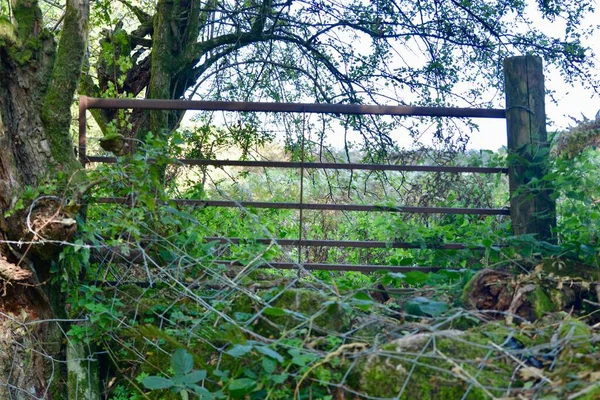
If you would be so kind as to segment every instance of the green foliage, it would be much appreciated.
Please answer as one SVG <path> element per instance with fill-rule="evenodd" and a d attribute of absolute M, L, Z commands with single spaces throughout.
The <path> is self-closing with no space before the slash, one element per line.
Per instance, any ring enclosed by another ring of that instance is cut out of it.
<path fill-rule="evenodd" d="M 589 149 L 570 159 L 566 157 L 557 157 L 554 161 L 552 171 L 544 178 L 554 185 L 556 192 L 558 221 L 557 234 L 564 254 L 568 254 L 579 258 L 588 264 L 599 266 L 600 244 L 599 240 L 600 218 L 600 177 L 597 172 L 600 167 L 600 154 L 598 150 Z"/>
<path fill-rule="evenodd" d="M 189 397 L 189 392 L 195 393 L 204 399 L 221 398 L 220 394 L 213 394 L 198 384 L 206 378 L 206 370 L 193 370 L 193 357 L 185 349 L 178 349 L 171 355 L 171 365 L 172 375 L 168 378 L 157 376 L 147 376 L 141 382 L 144 387 L 151 390 L 162 390 L 169 389 L 174 393 L 180 393 L 182 400 L 187 400 Z"/>
<path fill-rule="evenodd" d="M 117 163 L 95 169 L 91 178 L 103 176 L 107 181 L 93 195 L 125 199 L 125 205 L 91 204 L 79 239 L 62 256 L 64 282 L 72 282 L 84 273 L 88 280 L 114 280 L 120 284 L 105 289 L 94 285 L 69 290 L 71 316 L 88 318 L 90 323 L 71 326 L 71 338 L 106 345 L 116 366 L 128 366 L 129 381 L 117 380 L 128 389 L 115 394 L 125 398 L 144 393 L 131 382 L 138 377 L 150 398 L 173 398 L 177 397 L 273 399 L 306 398 L 335 398 L 337 384 L 376 389 L 359 379 L 365 359 L 344 353 L 347 346 L 368 346 L 384 339 L 382 335 L 398 335 L 398 320 L 421 324 L 430 322 L 453 328 L 480 325 L 480 320 L 457 309 L 457 298 L 476 270 L 541 256 L 564 255 L 567 248 L 581 256 L 584 242 L 594 250 L 584 231 L 575 228 L 584 219 L 569 221 L 563 213 L 589 208 L 593 173 L 572 179 L 575 169 L 595 166 L 593 158 L 571 166 L 557 160 L 547 179 L 569 200 L 559 204 L 561 240 L 558 244 L 540 242 L 531 236 L 512 237 L 507 218 L 460 215 L 431 215 L 426 217 L 385 212 L 369 213 L 313 212 L 306 210 L 302 219 L 303 237 L 343 240 L 376 240 L 388 243 L 390 247 L 366 250 L 349 248 L 303 249 L 281 246 L 276 239 L 297 238 L 301 223 L 295 211 L 240 208 L 191 207 L 168 201 L 171 196 L 197 200 L 288 201 L 298 195 L 299 170 L 258 171 L 235 168 L 216 170 L 205 167 L 190 169 L 168 164 L 176 157 L 217 157 L 225 149 L 249 144 L 244 135 L 260 141 L 260 131 L 249 126 L 233 132 L 204 125 L 201 129 L 178 133 L 167 141 L 149 134 L 137 153 L 117 158 Z M 507 181 L 501 176 L 447 176 L 410 173 L 402 175 L 339 171 L 333 175 L 306 170 L 303 201 L 372 204 L 384 206 L 503 207 L 507 202 Z M 338 263 L 367 263 L 394 266 L 451 266 L 436 273 L 412 272 L 346 273 L 323 271 L 300 277 L 294 272 L 259 269 L 272 261 L 296 260 L 301 250 L 303 261 Z M 503 165 L 504 153 L 455 155 L 452 164 L 468 164 L 481 157 L 480 165 Z M 540 317 L 552 308 L 549 301 L 534 304 Z M 236 156 L 251 159 L 259 150 L 246 147 Z M 111 248 L 110 256 L 94 257 L 94 248 Z M 458 242 L 466 244 L 465 248 L 443 249 L 443 245 Z M 137 287 L 134 283 L 148 279 L 151 287 Z M 395 243 L 409 243 L 411 248 L 394 248 Z M 388 300 L 379 300 L 376 294 L 386 293 Z M 222 237 L 234 237 L 237 241 L 229 243 Z"/>
<path fill-rule="evenodd" d="M 421 297 L 416 297 L 406 301 L 404 305 L 404 310 L 408 315 L 413 316 L 424 316 L 437 317 L 444 313 L 444 312 L 448 310 L 448 306 L 445 302 L 434 301 L 427 298 Z"/>

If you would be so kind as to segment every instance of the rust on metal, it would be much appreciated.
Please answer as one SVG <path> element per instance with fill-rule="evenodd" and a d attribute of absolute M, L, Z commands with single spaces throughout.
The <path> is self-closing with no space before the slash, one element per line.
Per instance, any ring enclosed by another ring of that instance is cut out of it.
<path fill-rule="evenodd" d="M 461 214 L 484 215 L 510 215 L 510 209 L 472 208 L 431 207 L 397 206 L 375 205 L 343 204 L 323 204 L 315 203 L 307 204 L 280 202 L 262 202 L 240 201 L 212 200 L 176 199 L 168 200 L 178 204 L 202 207 L 219 207 L 236 208 L 240 207 L 249 208 L 286 209 L 290 209 L 299 210 L 301 207 L 306 210 L 356 211 L 371 212 L 400 212 L 404 213 L 443 214 Z M 96 203 L 113 204 L 129 204 L 132 200 L 122 197 L 109 198 L 107 197 L 102 197 L 95 199 Z"/>
<path fill-rule="evenodd" d="M 507 116 L 505 109 L 490 109 L 442 107 L 394 106 L 347 104 L 300 103 L 237 102 L 154 99 L 119 99 L 97 98 L 82 96 L 80 98 L 86 97 L 87 109 L 129 109 L 152 110 L 191 110 L 214 111 L 261 112 L 325 113 L 355 115 L 421 116 L 442 117 L 485 118 L 496 118 L 503 119 Z"/>
<path fill-rule="evenodd" d="M 419 116 L 473 118 L 506 118 L 506 109 L 489 109 L 430 107 L 390 106 L 347 104 L 265 103 L 172 100 L 105 99 L 81 96 L 79 103 L 79 140 L 78 147 L 79 159 L 84 166 L 89 162 L 116 163 L 117 159 L 113 157 L 86 156 L 86 109 L 188 110 L 247 112 L 275 112 L 322 113 L 359 115 Z M 510 215 L 509 209 L 432 207 L 405 207 L 384 205 L 334 204 L 319 204 L 210 200 L 172 199 L 177 204 L 204 207 L 239 207 L 276 209 L 381 212 L 394 212 L 432 214 Z M 177 159 L 172 164 L 221 167 L 226 166 L 274 168 L 298 168 L 347 170 L 464 173 L 508 173 L 508 168 L 481 167 L 371 164 L 264 161 Z M 310 263 L 276 262 L 262 262 L 258 268 L 294 269 L 372 272 L 376 271 L 407 272 L 412 271 L 435 272 L 445 268 L 435 267 Z M 423 248 L 420 244 L 400 242 L 325 240 L 299 239 L 273 239 L 261 238 L 248 241 L 269 244 L 273 240 L 283 246 L 310 246 L 363 248 Z M 468 246 L 459 243 L 429 244 L 428 248 L 456 250 L 464 249 L 481 250 L 483 246 Z M 132 199 L 103 197 L 95 199 L 96 203 L 131 204 Z M 223 243 L 241 243 L 244 239 L 216 237 L 204 239 Z M 236 261 L 220 260 L 215 263 L 232 267 L 243 265 Z"/>
<path fill-rule="evenodd" d="M 433 172 L 456 173 L 477 173 L 486 174 L 501 173 L 506 174 L 509 168 L 495 167 L 482 167 L 448 166 L 409 165 L 373 164 L 345 163 L 296 162 L 274 161 L 255 161 L 233 160 L 188 159 L 177 159 L 171 164 L 178 164 L 198 166 L 213 166 L 217 167 L 228 166 L 274 168 L 286 168 L 295 169 L 303 167 L 309 169 L 353 170 L 395 171 L 408 172 Z M 88 162 L 111 163 L 116 163 L 118 159 L 114 157 L 94 156 L 90 156 L 86 158 Z"/>
<path fill-rule="evenodd" d="M 275 243 L 282 246 L 291 246 L 324 247 L 359 248 L 368 248 L 395 249 L 399 248 L 404 249 L 420 249 L 424 247 L 420 244 L 394 241 L 390 242 L 378 241 L 348 241 L 340 240 L 288 239 L 272 238 L 274 239 L 264 238 L 250 238 L 250 239 L 230 237 L 205 237 L 204 240 L 208 242 L 218 242 L 222 244 L 229 244 L 252 243 L 267 244 Z M 428 244 L 425 248 L 432 249 L 457 250 L 469 249 L 470 250 L 485 250 L 485 246 L 469 246 L 459 243 L 446 243 L 444 244 Z"/>
<path fill-rule="evenodd" d="M 376 271 L 403 272 L 417 271 L 426 272 L 435 272 L 447 268 L 437 267 L 401 266 L 380 265 L 358 264 L 339 264 L 317 263 L 301 263 L 301 264 L 290 262 L 268 262 L 264 261 L 256 267 L 261 268 L 286 269 L 298 269 L 301 267 L 307 270 L 345 271 L 375 272 Z M 214 263 L 235 266 L 245 266 L 236 261 L 219 260 Z"/>
<path fill-rule="evenodd" d="M 79 159 L 83 166 L 85 167 L 87 161 L 86 152 L 86 118 L 87 102 L 88 98 L 85 96 L 80 96 L 79 103 L 79 111 L 78 122 L 79 126 L 78 149 L 78 153 Z"/>

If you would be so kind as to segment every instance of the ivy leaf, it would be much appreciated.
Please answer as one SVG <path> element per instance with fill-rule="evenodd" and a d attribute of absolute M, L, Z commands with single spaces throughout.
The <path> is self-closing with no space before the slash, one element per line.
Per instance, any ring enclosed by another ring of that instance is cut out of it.
<path fill-rule="evenodd" d="M 193 359 L 192 355 L 188 353 L 185 349 L 176 349 L 171 358 L 171 366 L 175 374 L 182 375 L 188 374 L 193 368 Z"/>
<path fill-rule="evenodd" d="M 174 382 L 170 379 L 165 378 L 157 376 L 148 376 L 141 381 L 142 385 L 149 390 L 153 390 L 168 389 L 174 386 Z"/>

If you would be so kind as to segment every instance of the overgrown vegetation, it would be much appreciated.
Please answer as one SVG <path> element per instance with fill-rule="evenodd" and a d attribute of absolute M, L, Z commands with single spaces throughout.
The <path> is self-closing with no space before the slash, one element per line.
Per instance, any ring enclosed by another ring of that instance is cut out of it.
<path fill-rule="evenodd" d="M 307 115 L 204 114 L 186 131 L 182 112 L 90 109 L 88 149 L 116 157 L 116 164 L 82 169 L 72 142 L 72 106 L 77 94 L 99 97 L 401 105 L 500 107 L 504 58 L 524 54 L 538 54 L 569 83 L 579 82 L 599 92 L 593 53 L 583 42 L 595 31 L 584 22 L 595 4 L 590 0 L 576 2 L 457 0 L 426 2 L 377 0 L 349 2 L 313 1 L 143 0 L 0 0 L 0 397 L 21 400 L 32 398 L 108 399 L 231 398 L 272 399 L 411 398 L 598 398 L 598 212 L 597 151 L 597 121 L 588 121 L 554 147 L 552 172 L 544 178 L 555 185 L 560 210 L 555 242 L 543 242 L 532 236 L 511 237 L 508 219 L 466 215 L 420 216 L 388 211 L 361 212 L 268 210 L 239 204 L 243 201 L 289 201 L 368 204 L 384 209 L 397 206 L 506 207 L 506 182 L 503 175 L 395 173 L 309 169 L 265 170 L 236 168 L 184 167 L 175 158 L 283 159 L 292 161 L 504 166 L 512 158 L 503 153 L 463 153 L 474 123 L 464 120 L 389 118 L 329 115 L 308 119 Z M 304 270 L 305 262 L 377 264 L 391 270 L 366 273 Z M 305 238 L 378 242 L 379 248 L 303 247 L 288 244 L 299 237 Z M 533 28 L 531 11 L 553 24 L 552 35 Z M 394 140 L 399 131 L 420 145 L 406 151 Z M 220 208 L 201 203 L 209 199 L 239 206 Z M 342 137 L 340 151 L 327 146 L 330 137 Z M 518 105 L 506 111 L 527 114 L 529 108 Z M 272 268 L 276 262 L 293 267 L 290 271 Z"/>
<path fill-rule="evenodd" d="M 262 146 L 245 146 L 246 137 L 204 125 L 199 130 L 177 133 L 167 145 L 159 138 L 148 136 L 142 149 L 112 165 L 97 166 L 91 173 L 107 181 L 87 200 L 91 202 L 78 242 L 62 252 L 64 288 L 69 292 L 70 318 L 89 320 L 70 327 L 69 339 L 99 346 L 104 395 L 113 399 L 169 398 L 352 398 L 497 398 L 501 397 L 560 398 L 576 394 L 590 399 L 596 397 L 597 341 L 599 264 L 596 229 L 600 224 L 600 183 L 595 173 L 600 153 L 590 147 L 573 159 L 555 157 L 548 179 L 554 183 L 559 207 L 558 243 L 539 242 L 532 237 L 512 237 L 507 218 L 456 215 L 427 217 L 385 212 L 306 212 L 303 219 L 303 237 L 345 240 L 403 241 L 416 245 L 413 249 L 300 248 L 279 245 L 277 239 L 299 237 L 298 211 L 186 206 L 169 202 L 169 198 L 271 201 L 294 201 L 299 195 L 300 171 L 290 170 L 168 166 L 166 186 L 161 185 L 158 168 L 147 168 L 148 159 L 157 164 L 174 162 L 173 157 L 218 157 L 220 146 L 241 148 L 241 159 L 256 158 L 267 146 L 275 156 L 289 160 L 299 155 L 266 138 Z M 306 170 L 303 202 L 397 204 L 461 207 L 504 207 L 509 198 L 503 175 L 335 172 Z M 269 270 L 272 261 L 296 262 L 301 250 L 303 262 L 358 263 L 398 266 L 445 266 L 438 273 L 380 271 L 375 273 Z M 475 152 L 443 156 L 448 164 L 502 166 L 505 153 Z M 126 204 L 94 204 L 97 197 L 126 198 Z M 466 250 L 436 249 L 450 242 L 466 243 Z M 304 157 L 318 158 L 318 148 L 309 148 Z M 239 237 L 236 243 L 207 238 Z M 440 160 L 423 153 L 423 164 Z M 328 158 L 338 161 L 346 155 L 330 152 Z M 358 150 L 351 155 L 357 162 L 363 156 Z M 262 244 L 257 238 L 272 239 Z"/>

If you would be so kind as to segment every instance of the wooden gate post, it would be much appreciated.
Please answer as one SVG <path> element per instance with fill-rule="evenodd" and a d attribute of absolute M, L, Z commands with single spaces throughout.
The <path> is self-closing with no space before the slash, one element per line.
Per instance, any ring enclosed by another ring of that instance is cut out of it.
<path fill-rule="evenodd" d="M 552 232 L 556 225 L 556 204 L 552 197 L 552 188 L 550 183 L 541 179 L 548 171 L 549 144 L 547 140 L 544 89 L 543 63 L 540 57 L 528 55 L 508 58 L 504 60 L 507 129 L 508 137 L 508 156 L 510 204 L 513 231 L 514 235 L 534 234 L 537 240 L 552 240 Z"/>

